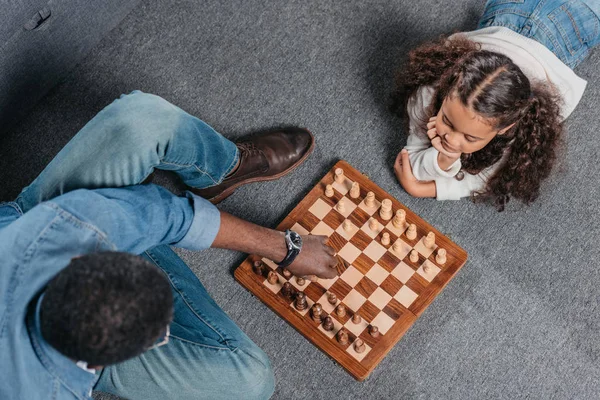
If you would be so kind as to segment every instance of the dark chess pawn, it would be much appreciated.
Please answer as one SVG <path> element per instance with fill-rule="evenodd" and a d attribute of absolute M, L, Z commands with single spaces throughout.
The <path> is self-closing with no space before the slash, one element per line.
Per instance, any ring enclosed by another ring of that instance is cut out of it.
<path fill-rule="evenodd" d="M 284 277 L 289 280 L 292 276 L 292 274 L 287 268 L 283 268 L 283 271 L 282 272 Z"/>
<path fill-rule="evenodd" d="M 277 273 L 273 271 L 269 271 L 267 278 L 268 283 L 273 284 L 271 285 L 278 283 L 279 279 Z"/>
<path fill-rule="evenodd" d="M 254 271 L 257 275 L 261 275 L 263 274 L 264 264 L 261 260 L 256 260 L 258 261 L 254 261 L 253 266 Z"/>
<path fill-rule="evenodd" d="M 362 319 L 358 313 L 354 313 L 354 315 L 352 317 L 352 321 L 354 324 L 358 324 L 361 323 Z"/>
<path fill-rule="evenodd" d="M 296 277 L 296 281 L 299 286 L 304 286 L 306 282 L 305 278 L 301 277 Z"/>
<path fill-rule="evenodd" d="M 335 305 L 337 302 L 337 297 L 334 293 L 330 292 L 329 292 L 327 296 L 329 304 Z"/>
<path fill-rule="evenodd" d="M 319 323 L 321 322 L 321 318 L 322 308 L 321 304 L 317 303 L 312 306 L 311 311 L 312 318 L 315 322 Z"/>
<path fill-rule="evenodd" d="M 337 338 L 338 342 L 342 345 L 344 345 L 348 344 L 348 335 L 345 331 L 341 330 L 337 333 Z"/>
<path fill-rule="evenodd" d="M 365 346 L 364 341 L 359 338 L 357 338 L 353 344 L 354 348 L 354 349 L 357 353 L 361 353 L 365 351 L 366 347 Z"/>
<path fill-rule="evenodd" d="M 292 286 L 290 282 L 284 282 L 281 291 L 282 295 L 283 295 L 286 297 L 290 297 L 292 294 Z"/>
<path fill-rule="evenodd" d="M 329 316 L 328 316 L 324 319 L 323 324 L 323 329 L 327 331 L 329 331 L 333 330 L 334 326 L 333 319 Z"/>
<path fill-rule="evenodd" d="M 335 311 L 337 316 L 341 318 L 343 318 L 345 315 L 346 317 L 346 308 L 343 304 L 339 304 L 336 308 Z"/>
<path fill-rule="evenodd" d="M 378 337 L 380 333 L 378 328 L 377 326 L 369 325 L 369 334 L 373 337 Z"/>
<path fill-rule="evenodd" d="M 295 306 L 297 310 L 301 311 L 305 310 L 308 306 L 305 293 L 299 291 L 296 295 Z"/>

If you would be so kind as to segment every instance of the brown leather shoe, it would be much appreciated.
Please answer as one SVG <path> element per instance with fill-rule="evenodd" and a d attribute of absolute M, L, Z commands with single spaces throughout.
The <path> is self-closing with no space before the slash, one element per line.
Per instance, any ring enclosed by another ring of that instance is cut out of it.
<path fill-rule="evenodd" d="M 239 150 L 239 164 L 237 170 L 220 184 L 215 186 L 203 189 L 189 188 L 192 192 L 216 204 L 228 197 L 240 186 L 252 182 L 274 180 L 287 174 L 304 162 L 314 149 L 314 138 L 311 132 L 305 129 L 297 128 L 286 128 L 276 131 L 265 132 L 253 135 L 235 144 Z"/>

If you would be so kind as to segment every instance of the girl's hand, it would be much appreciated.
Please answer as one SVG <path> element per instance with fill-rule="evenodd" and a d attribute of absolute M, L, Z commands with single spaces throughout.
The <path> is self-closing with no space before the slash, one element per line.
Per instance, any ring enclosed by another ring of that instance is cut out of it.
<path fill-rule="evenodd" d="M 450 152 L 445 149 L 442 144 L 442 139 L 439 135 L 436 128 L 436 121 L 437 117 L 435 116 L 430 118 L 427 127 L 427 134 L 430 140 L 432 145 L 440 154 L 438 158 L 438 163 L 440 167 L 445 170 L 451 166 L 457 159 L 459 159 L 462 153 L 458 152 Z"/>
<path fill-rule="evenodd" d="M 408 151 L 404 148 L 398 155 L 395 162 L 394 169 L 395 174 L 401 185 L 408 194 L 415 197 L 436 197 L 436 189 L 435 182 L 431 181 L 429 182 L 425 182 L 417 180 L 413 173 L 409 158 Z"/>

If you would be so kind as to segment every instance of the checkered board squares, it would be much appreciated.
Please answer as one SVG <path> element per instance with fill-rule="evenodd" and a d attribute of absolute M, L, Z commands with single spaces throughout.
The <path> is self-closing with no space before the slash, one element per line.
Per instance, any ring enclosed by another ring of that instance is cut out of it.
<path fill-rule="evenodd" d="M 338 276 L 332 279 L 306 280 L 301 286 L 294 277 L 286 278 L 282 269 L 269 259 L 250 255 L 235 272 L 236 278 L 314 344 L 334 359 L 358 380 L 365 379 L 466 261 L 467 253 L 345 162 L 341 160 L 311 191 L 276 229 L 280 230 L 291 229 L 303 235 L 325 235 L 328 243 L 336 251 Z M 402 209 L 406 211 L 406 223 L 396 227 L 391 220 L 383 220 L 379 215 L 382 199 L 392 199 L 392 212 Z M 305 293 L 308 307 L 301 311 L 296 309 L 294 300 L 298 292 Z M 310 309 L 316 302 L 322 306 L 321 321 L 314 321 Z M 430 230 L 436 234 L 436 244 L 431 248 L 425 247 L 424 238 Z M 447 261 L 443 265 L 436 262 L 437 248 L 447 249 Z M 409 223 L 417 224 L 417 238 L 410 240 L 405 233 Z M 375 193 L 375 207 L 366 207 L 364 201 L 369 190 Z M 341 329 L 348 334 L 349 343 L 341 346 L 336 336 Z M 333 171 L 341 167 L 345 173 L 343 182 L 335 182 Z M 350 197 L 350 189 L 355 181 L 359 183 L 360 193 L 357 198 Z M 327 332 L 323 327 L 322 320 L 328 316 L 333 320 L 333 329 Z M 359 354 L 354 348 L 354 342 L 359 338 L 365 343 L 365 350 Z M 275 271 L 279 281 L 271 285 L 267 279 L 268 271 Z M 281 291 L 286 281 L 291 283 L 292 293 L 286 296 Z M 334 309 L 341 304 L 346 307 L 346 315 L 338 316 Z M 331 197 L 325 196 L 324 190 L 327 183 L 332 185 L 334 193 Z M 410 261 L 410 253 L 414 248 L 420 256 L 416 262 Z M 380 240 L 385 232 L 390 236 L 390 243 L 385 245 Z M 378 327 L 379 335 L 373 336 L 369 333 L 369 326 Z M 377 227 L 372 230 L 368 221 L 373 218 L 377 221 Z M 337 299 L 333 305 L 329 301 L 329 294 L 335 294 Z M 261 260 L 264 267 L 254 268 L 252 263 Z M 360 315 L 360 321 L 352 322 L 354 314 Z M 348 229 L 343 229 L 344 221 L 348 221 Z M 340 212 L 339 203 L 344 204 Z"/>

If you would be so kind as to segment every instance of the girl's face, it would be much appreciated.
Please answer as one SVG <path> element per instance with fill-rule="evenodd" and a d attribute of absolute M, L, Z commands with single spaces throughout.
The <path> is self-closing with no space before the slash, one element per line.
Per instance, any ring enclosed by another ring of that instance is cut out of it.
<path fill-rule="evenodd" d="M 457 96 L 449 95 L 444 101 L 436 117 L 436 130 L 441 139 L 442 146 L 449 152 L 454 153 L 473 153 L 483 148 L 498 134 L 502 134 L 512 127 L 512 125 L 500 131 L 493 128 L 492 124 L 488 123 L 482 118 L 477 115 L 470 109 L 464 106 Z"/>

